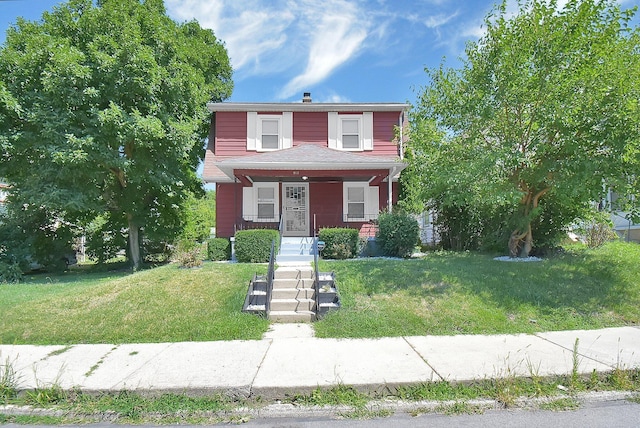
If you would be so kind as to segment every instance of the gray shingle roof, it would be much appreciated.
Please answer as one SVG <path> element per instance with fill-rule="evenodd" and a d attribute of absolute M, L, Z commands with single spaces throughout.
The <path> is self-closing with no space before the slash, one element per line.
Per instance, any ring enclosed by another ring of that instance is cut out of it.
<path fill-rule="evenodd" d="M 217 166 L 223 169 L 227 167 L 239 167 L 253 169 L 280 169 L 289 167 L 294 168 L 321 169 L 387 168 L 403 165 L 397 157 L 391 157 L 376 155 L 367 155 L 333 149 L 313 144 L 303 144 L 292 148 L 268 152 L 247 156 L 230 158 L 216 162 Z"/>

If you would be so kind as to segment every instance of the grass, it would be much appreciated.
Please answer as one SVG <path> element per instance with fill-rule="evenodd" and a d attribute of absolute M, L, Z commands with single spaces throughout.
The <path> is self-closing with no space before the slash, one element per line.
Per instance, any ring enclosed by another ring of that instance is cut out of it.
<path fill-rule="evenodd" d="M 0 284 L 0 343 L 19 344 L 131 343 L 251 339 L 259 339 L 268 327 L 268 320 L 240 312 L 244 300 L 249 279 L 257 272 L 262 273 L 267 270 L 264 265 L 207 263 L 200 269 L 181 269 L 174 265 L 168 265 L 132 274 L 117 272 L 72 271 L 58 276 L 36 275 L 17 285 Z"/>
<path fill-rule="evenodd" d="M 421 259 L 401 261 L 388 259 L 329 261 L 322 261 L 321 270 L 335 272 L 343 307 L 315 324 L 316 337 L 374 337 L 419 335 L 484 334 L 530 333 L 544 331 L 599 328 L 640 324 L 640 245 L 616 242 L 594 250 L 573 248 L 558 256 L 537 263 L 513 263 L 494 261 L 491 255 L 442 252 L 432 253 Z"/>
<path fill-rule="evenodd" d="M 321 271 L 335 271 L 343 307 L 314 324 L 317 337 L 351 338 L 420 335 L 528 333 L 557 330 L 588 329 L 640 324 L 640 245 L 616 242 L 595 250 L 572 248 L 565 253 L 537 263 L 511 263 L 494 261 L 489 254 L 436 252 L 416 260 L 368 259 L 341 261 L 321 261 Z M 265 273 L 266 265 L 206 263 L 200 269 L 184 269 L 168 265 L 136 273 L 76 270 L 60 275 L 34 275 L 19 285 L 0 284 L 0 343 L 24 344 L 127 343 L 259 339 L 268 327 L 268 321 L 252 315 L 240 313 L 248 283 L 254 273 Z"/>
<path fill-rule="evenodd" d="M 394 403 L 415 403 L 416 407 L 408 412 L 415 416 L 425 413 L 439 413 L 448 415 L 469 414 L 478 414 L 489 408 L 505 407 L 512 408 L 535 408 L 557 411 L 574 410 L 580 406 L 580 398 L 559 389 L 558 385 L 566 385 L 572 381 L 571 375 L 540 379 L 528 378 L 487 379 L 469 383 L 433 382 L 402 387 L 395 390 L 385 390 L 375 394 L 363 393 L 348 385 L 338 385 L 331 388 L 317 388 L 310 393 L 297 395 L 275 402 L 279 404 L 288 403 L 300 408 L 324 407 L 328 410 L 333 409 L 334 417 L 358 419 L 382 418 L 392 415 L 396 410 Z M 258 397 L 247 399 L 233 398 L 221 395 L 191 397 L 180 394 L 166 394 L 158 396 L 143 396 L 133 392 L 123 391 L 115 393 L 89 394 L 72 390 L 63 395 L 55 394 L 36 399 L 28 394 L 11 398 L 7 403 L 20 407 L 29 404 L 34 407 L 26 408 L 26 415 L 8 415 L 0 413 L 0 424 L 14 423 L 19 424 L 76 425 L 92 423 L 127 424 L 187 424 L 244 423 L 273 403 Z M 615 371 L 608 373 L 593 373 L 590 377 L 577 379 L 576 390 L 583 392 L 606 391 L 640 391 L 640 369 Z M 628 400 L 638 402 L 638 398 L 635 394 Z"/>

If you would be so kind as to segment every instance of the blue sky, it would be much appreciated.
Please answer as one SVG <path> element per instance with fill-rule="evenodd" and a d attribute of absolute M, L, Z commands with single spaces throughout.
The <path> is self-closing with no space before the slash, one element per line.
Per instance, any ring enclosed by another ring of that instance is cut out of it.
<path fill-rule="evenodd" d="M 314 102 L 414 102 L 419 88 L 427 83 L 424 67 L 437 67 L 445 57 L 448 66 L 457 66 L 466 41 L 478 39 L 483 33 L 483 19 L 492 8 L 495 0 L 189 0 L 165 0 L 168 14 L 178 22 L 195 19 L 204 27 L 212 29 L 226 45 L 234 70 L 235 88 L 230 101 L 263 102 L 281 102 L 300 101 L 303 92 L 311 92 Z M 0 0 L 0 43 L 4 43 L 6 29 L 20 16 L 30 20 L 38 20 L 44 11 L 50 10 L 61 1 L 49 0 Z M 640 0 L 619 0 L 624 9 L 638 4 Z M 558 0 L 561 5 L 568 0 Z M 515 0 L 510 1 L 514 10 Z"/>

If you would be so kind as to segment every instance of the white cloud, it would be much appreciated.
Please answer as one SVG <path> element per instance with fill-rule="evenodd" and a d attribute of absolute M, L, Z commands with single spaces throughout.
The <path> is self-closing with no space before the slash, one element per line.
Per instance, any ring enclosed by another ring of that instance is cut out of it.
<path fill-rule="evenodd" d="M 453 19 L 459 15 L 458 11 L 448 15 L 442 14 L 428 16 L 424 21 L 424 25 L 428 28 L 437 28 L 442 26 L 446 24 Z"/>
<path fill-rule="evenodd" d="M 357 54 L 368 34 L 367 22 L 362 15 L 363 11 L 358 10 L 354 5 L 340 0 L 325 2 L 316 6 L 314 2 L 303 3 L 307 8 L 304 12 L 305 17 L 304 22 L 310 35 L 306 67 L 303 72 L 290 80 L 279 94 L 280 98 L 286 98 L 325 79 L 338 67 Z"/>
<path fill-rule="evenodd" d="M 242 0 L 166 0 L 168 14 L 179 20 L 196 19 L 204 27 L 213 29 L 215 33 L 226 45 L 237 78 L 276 73 L 293 76 L 280 92 L 280 98 L 286 98 L 327 78 L 340 66 L 358 53 L 368 35 L 369 25 L 357 3 L 346 0 L 327 0 L 320 2 L 309 0 Z"/>
<path fill-rule="evenodd" d="M 287 29 L 296 17 L 280 2 L 216 0 L 168 0 L 166 3 L 169 14 L 179 20 L 197 19 L 203 27 L 212 29 L 218 38 L 225 42 L 234 70 L 239 70 L 246 67 L 254 67 L 254 72 L 258 73 L 268 71 L 260 68 L 261 65 L 268 64 L 265 68 L 273 67 L 276 62 L 269 60 L 275 51 L 280 50 L 287 41 Z"/>

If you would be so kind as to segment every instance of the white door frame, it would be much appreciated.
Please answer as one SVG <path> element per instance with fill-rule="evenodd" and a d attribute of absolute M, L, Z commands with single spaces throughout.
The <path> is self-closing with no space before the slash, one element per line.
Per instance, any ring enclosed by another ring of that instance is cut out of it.
<path fill-rule="evenodd" d="M 309 236 L 309 231 L 310 227 L 309 220 L 309 183 L 290 182 L 292 183 L 284 182 L 282 185 L 282 207 L 281 211 L 283 216 L 283 236 Z M 287 207 L 287 187 L 304 187 L 304 207 L 291 207 Z M 304 230 L 294 230 L 292 231 L 287 229 L 287 217 L 289 213 L 296 211 L 300 212 L 300 208 L 304 209 L 304 214 L 303 218 L 305 223 L 304 226 Z"/>

